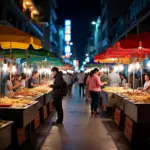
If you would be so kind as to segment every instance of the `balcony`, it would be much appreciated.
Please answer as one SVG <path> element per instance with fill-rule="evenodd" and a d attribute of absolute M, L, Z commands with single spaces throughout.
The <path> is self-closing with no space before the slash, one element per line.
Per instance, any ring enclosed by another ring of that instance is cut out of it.
<path fill-rule="evenodd" d="M 127 13 L 120 17 L 118 21 L 116 23 L 113 28 L 113 37 L 114 39 L 119 37 L 120 35 L 124 33 L 130 28 L 135 25 L 136 25 L 137 21 L 137 17 L 143 9 L 145 9 L 150 1 L 150 0 L 135 0 L 129 8 Z"/>
<path fill-rule="evenodd" d="M 20 0 L 12 0 L 11 4 L 8 6 L 12 13 L 13 12 L 16 16 L 17 14 L 18 19 L 23 22 L 26 21 L 27 24 L 30 29 L 41 37 L 42 35 L 43 37 L 43 32 L 42 28 L 37 24 L 39 23 L 36 23 L 35 19 L 38 14 L 39 14 L 38 10 L 36 9 L 31 0 L 30 1 L 28 0 L 24 0 L 23 3 L 20 3 Z M 26 5 L 28 6 L 25 6 Z"/>

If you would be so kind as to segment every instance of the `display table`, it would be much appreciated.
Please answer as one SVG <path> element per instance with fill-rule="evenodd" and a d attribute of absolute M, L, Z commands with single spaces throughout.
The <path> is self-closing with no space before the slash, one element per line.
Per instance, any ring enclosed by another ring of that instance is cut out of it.
<path fill-rule="evenodd" d="M 13 121 L 4 121 L 4 123 L 1 127 L 0 125 L 0 150 L 4 150 L 10 146 L 11 144 L 11 136 L 12 130 L 11 132 L 12 128 Z"/>
<path fill-rule="evenodd" d="M 36 116 L 37 116 L 38 112 L 38 108 L 39 102 L 35 101 L 34 103 L 25 107 L 19 108 L 15 107 L 17 108 L 11 107 L 0 107 L 0 118 L 4 120 L 10 120 L 14 121 L 16 127 L 19 128 L 23 128 L 33 121 Z"/>

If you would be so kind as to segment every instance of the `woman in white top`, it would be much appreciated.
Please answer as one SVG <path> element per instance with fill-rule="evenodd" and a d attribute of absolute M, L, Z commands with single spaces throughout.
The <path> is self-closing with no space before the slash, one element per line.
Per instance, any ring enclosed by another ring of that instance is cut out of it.
<path fill-rule="evenodd" d="M 12 94 L 14 89 L 18 88 L 20 85 L 20 83 L 19 83 L 14 86 L 13 87 L 13 83 L 12 83 L 15 79 L 15 75 L 12 75 L 11 77 L 11 81 L 10 79 L 10 75 L 8 75 L 7 80 L 5 86 L 5 93 L 7 96 L 11 96 L 11 94 Z"/>
<path fill-rule="evenodd" d="M 148 75 L 145 75 L 145 81 L 143 91 L 145 91 L 149 90 L 150 86 L 150 80 Z"/>
<path fill-rule="evenodd" d="M 123 87 L 125 83 L 126 85 L 127 81 L 127 80 L 124 74 L 121 74 L 121 84 Z"/>
<path fill-rule="evenodd" d="M 26 75 L 26 74 L 23 73 L 21 74 L 22 78 L 21 83 L 21 87 L 19 88 L 25 88 L 26 86 L 26 82 L 28 79 Z"/>

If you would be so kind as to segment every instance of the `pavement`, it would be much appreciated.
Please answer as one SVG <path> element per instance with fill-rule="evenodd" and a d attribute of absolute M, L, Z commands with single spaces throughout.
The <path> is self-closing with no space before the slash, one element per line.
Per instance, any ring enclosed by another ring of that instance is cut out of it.
<path fill-rule="evenodd" d="M 64 99 L 63 101 L 64 117 L 64 121 L 63 125 L 59 126 L 51 126 L 51 122 L 56 119 L 56 114 L 54 114 L 50 117 L 48 119 L 36 132 L 33 137 L 31 141 L 23 145 L 21 149 L 22 150 L 28 149 L 33 150 L 37 149 L 40 150 L 130 150 L 130 148 L 127 142 L 124 137 L 123 132 L 121 132 L 111 119 L 102 112 L 98 115 L 91 115 L 90 108 L 90 104 L 86 102 L 85 102 L 84 98 L 79 96 L 78 91 L 78 86 L 74 86 L 73 89 L 72 94 Z"/>

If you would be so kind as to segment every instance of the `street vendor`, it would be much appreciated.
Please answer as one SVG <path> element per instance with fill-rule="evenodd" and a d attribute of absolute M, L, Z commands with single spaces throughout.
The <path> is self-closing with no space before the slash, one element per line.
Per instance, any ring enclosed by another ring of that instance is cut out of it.
<path fill-rule="evenodd" d="M 46 76 L 44 75 L 42 75 L 42 78 L 40 82 L 40 85 L 47 85 L 47 83 Z"/>
<path fill-rule="evenodd" d="M 31 88 L 37 87 L 39 85 L 38 82 L 38 72 L 37 71 L 33 71 L 32 76 L 29 80 L 29 83 L 28 87 Z"/>
<path fill-rule="evenodd" d="M 145 81 L 143 91 L 146 91 L 150 89 L 150 79 L 148 75 L 145 75 Z"/>
<path fill-rule="evenodd" d="M 150 90 L 150 79 L 148 75 L 145 75 L 144 77 L 145 81 L 144 86 L 142 89 L 141 87 L 137 88 L 137 90 L 146 91 L 144 92 L 149 92 Z"/>
<path fill-rule="evenodd" d="M 20 83 L 18 83 L 15 85 L 13 85 L 13 81 L 15 80 L 15 75 L 10 75 L 12 76 L 8 75 L 7 80 L 5 86 L 5 95 L 9 96 L 10 95 L 14 92 L 12 91 L 16 89 L 19 87 L 20 87 Z"/>

